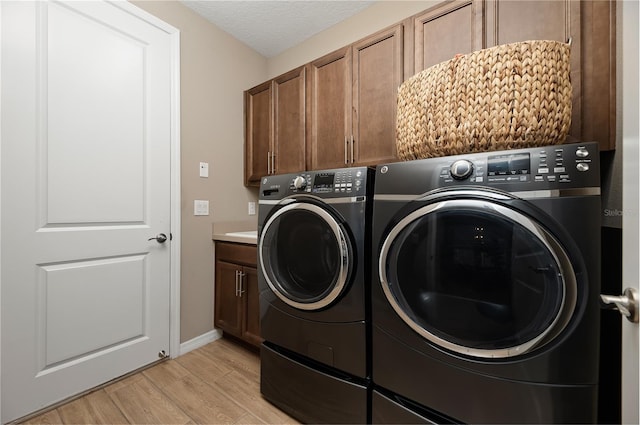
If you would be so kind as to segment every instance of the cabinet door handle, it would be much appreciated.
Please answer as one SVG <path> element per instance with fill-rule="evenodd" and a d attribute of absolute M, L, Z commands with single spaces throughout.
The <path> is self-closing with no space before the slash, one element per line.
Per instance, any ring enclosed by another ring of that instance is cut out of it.
<path fill-rule="evenodd" d="M 238 280 L 238 270 L 235 270 L 235 295 L 237 298 L 239 289 Z"/>
<path fill-rule="evenodd" d="M 272 174 L 274 174 L 276 173 L 275 168 L 275 152 L 271 154 L 271 168 Z"/>
<path fill-rule="evenodd" d="M 345 137 L 344 154 L 344 161 L 345 165 L 348 164 L 348 139 L 346 135 Z"/>
<path fill-rule="evenodd" d="M 351 163 L 353 163 L 355 162 L 354 155 L 354 139 L 352 134 L 351 137 Z"/>
<path fill-rule="evenodd" d="M 271 164 L 271 155 L 269 151 L 268 150 L 267 157 L 267 175 L 269 175 L 271 174 L 271 170 L 270 166 Z"/>
<path fill-rule="evenodd" d="M 239 289 L 238 296 L 241 297 L 245 291 L 243 288 L 244 286 L 244 277 L 246 276 L 244 272 L 238 271 L 239 281 Z"/>

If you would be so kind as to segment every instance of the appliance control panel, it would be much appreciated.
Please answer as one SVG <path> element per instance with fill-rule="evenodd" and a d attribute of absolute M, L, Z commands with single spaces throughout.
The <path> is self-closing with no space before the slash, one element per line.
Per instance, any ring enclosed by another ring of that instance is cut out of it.
<path fill-rule="evenodd" d="M 349 195 L 358 194 L 363 194 L 366 180 L 366 169 L 355 168 L 353 169 L 347 169 L 303 172 L 293 178 L 289 186 L 290 191 L 296 193 L 306 193 L 318 195 L 335 194 Z"/>
<path fill-rule="evenodd" d="M 571 187 L 575 184 L 582 186 L 591 180 L 599 185 L 598 151 L 596 142 L 585 144 L 559 145 L 547 147 L 508 151 L 490 152 L 465 155 L 447 158 L 440 158 L 442 162 L 438 168 L 438 186 L 445 186 L 463 183 L 468 184 L 481 184 L 495 186 L 503 184 L 516 184 L 531 183 L 536 186 Z"/>
<path fill-rule="evenodd" d="M 351 167 L 353 168 L 332 169 L 317 171 L 306 171 L 297 173 L 267 176 L 262 178 L 260 193 L 260 199 L 282 199 L 288 196 L 302 194 L 306 194 L 324 198 L 333 198 L 366 196 L 368 181 L 373 177 L 373 169 L 366 167 Z"/>
<path fill-rule="evenodd" d="M 589 142 L 541 147 L 465 154 L 446 157 L 440 157 L 386 164 L 378 166 L 375 188 L 375 193 L 396 193 L 401 190 L 405 193 L 424 193 L 433 189 L 454 186 L 489 186 L 506 191 L 557 190 L 600 186 L 599 151 L 597 142 Z"/>

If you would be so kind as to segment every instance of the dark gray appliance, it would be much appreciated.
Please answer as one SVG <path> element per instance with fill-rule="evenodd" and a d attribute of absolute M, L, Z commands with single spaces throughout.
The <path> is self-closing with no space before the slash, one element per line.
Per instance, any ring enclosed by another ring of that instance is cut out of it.
<path fill-rule="evenodd" d="M 370 362 L 368 355 L 368 342 L 370 282 L 370 222 L 373 169 L 363 167 L 317 171 L 264 177 L 261 183 L 259 198 L 258 237 L 258 281 L 260 293 L 261 333 L 265 341 L 261 350 L 261 390 L 264 397 L 301 421 L 311 423 L 363 423 L 368 421 Z"/>
<path fill-rule="evenodd" d="M 373 213 L 372 256 L 372 378 L 374 385 L 372 406 L 374 423 L 390 422 L 539 423 L 588 423 L 597 421 L 600 267 L 600 181 L 598 148 L 594 142 L 436 158 L 377 166 Z"/>

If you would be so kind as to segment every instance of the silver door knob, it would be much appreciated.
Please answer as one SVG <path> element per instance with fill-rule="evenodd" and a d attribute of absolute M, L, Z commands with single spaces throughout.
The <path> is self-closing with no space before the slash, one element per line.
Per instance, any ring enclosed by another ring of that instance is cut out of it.
<path fill-rule="evenodd" d="M 621 296 L 604 295 L 600 295 L 603 307 L 604 308 L 617 310 L 629 320 L 634 323 L 638 323 L 639 316 L 638 312 L 639 308 L 638 293 L 634 288 L 626 288 Z"/>
<path fill-rule="evenodd" d="M 159 243 L 163 243 L 167 240 L 167 236 L 163 233 L 161 233 L 154 237 L 148 239 L 149 241 L 154 240 L 155 240 Z"/>

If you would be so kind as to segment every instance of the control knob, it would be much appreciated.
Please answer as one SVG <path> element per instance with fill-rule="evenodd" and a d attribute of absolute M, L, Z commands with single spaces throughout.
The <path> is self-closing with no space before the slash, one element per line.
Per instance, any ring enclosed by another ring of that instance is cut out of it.
<path fill-rule="evenodd" d="M 463 180 L 468 178 L 472 174 L 473 170 L 473 165 L 470 161 L 462 159 L 463 160 L 458 160 L 453 163 L 450 167 L 450 174 L 454 179 L 459 180 Z"/>
<path fill-rule="evenodd" d="M 589 151 L 584 147 L 578 147 L 578 148 L 576 151 L 576 156 L 580 158 L 584 158 L 588 156 L 589 156 Z"/>
<path fill-rule="evenodd" d="M 296 176 L 293 181 L 293 185 L 295 189 L 302 190 L 306 188 L 307 184 L 307 182 L 305 178 L 301 176 Z"/>

